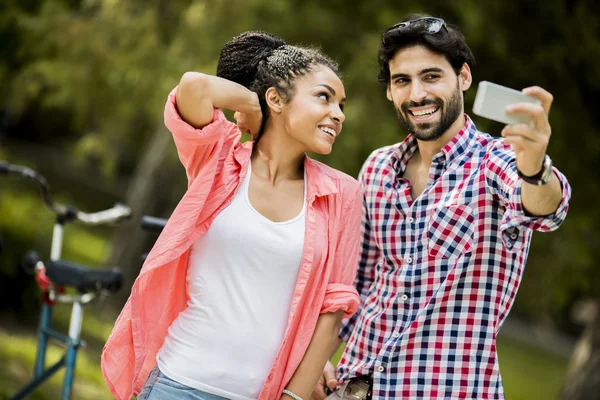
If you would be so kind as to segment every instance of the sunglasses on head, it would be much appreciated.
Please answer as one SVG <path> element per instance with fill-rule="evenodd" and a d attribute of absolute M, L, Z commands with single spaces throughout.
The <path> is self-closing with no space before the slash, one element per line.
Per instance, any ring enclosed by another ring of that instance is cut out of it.
<path fill-rule="evenodd" d="M 443 28 L 448 29 L 444 20 L 440 18 L 430 17 L 423 17 L 412 20 L 397 23 L 393 25 L 384 32 L 383 36 L 393 30 L 401 29 L 411 27 L 411 26 L 424 28 L 428 34 L 436 34 Z"/>

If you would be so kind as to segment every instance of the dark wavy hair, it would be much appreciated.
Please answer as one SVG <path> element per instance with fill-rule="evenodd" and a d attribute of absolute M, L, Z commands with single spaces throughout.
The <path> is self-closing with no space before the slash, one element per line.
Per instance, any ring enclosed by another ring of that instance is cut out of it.
<path fill-rule="evenodd" d="M 383 33 L 379 48 L 378 58 L 380 69 L 377 79 L 381 83 L 388 85 L 390 81 L 389 63 L 399 50 L 418 45 L 424 46 L 430 51 L 444 56 L 448 61 L 457 75 L 465 62 L 472 70 L 475 65 L 475 58 L 467 44 L 463 35 L 456 27 L 448 24 L 436 33 L 430 33 L 420 24 L 416 24 L 396 29 L 391 29 Z M 405 22 L 421 18 L 431 17 L 430 15 L 424 14 L 408 14 L 401 22 Z"/>
<path fill-rule="evenodd" d="M 269 114 L 265 98 L 265 94 L 268 88 L 274 87 L 286 102 L 294 96 L 295 82 L 298 78 L 307 74 L 316 66 L 326 66 L 339 76 L 338 65 L 318 49 L 288 45 L 280 38 L 272 34 L 261 31 L 247 31 L 229 40 L 222 48 L 217 67 L 217 76 L 236 82 L 257 93 L 259 98 L 263 117 L 262 131 Z"/>

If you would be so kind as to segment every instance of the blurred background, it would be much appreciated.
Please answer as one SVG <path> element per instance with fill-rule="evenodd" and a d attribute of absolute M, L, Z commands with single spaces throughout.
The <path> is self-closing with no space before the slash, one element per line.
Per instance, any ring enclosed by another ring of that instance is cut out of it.
<path fill-rule="evenodd" d="M 91 211 L 109 208 L 116 202 L 126 203 L 135 211 L 132 219 L 116 228 L 89 229 L 74 225 L 67 228 L 63 258 L 94 266 L 118 265 L 125 275 L 125 286 L 118 294 L 86 307 L 82 337 L 88 342 L 78 359 L 74 399 L 111 398 L 99 371 L 100 350 L 141 266 L 140 254 L 148 251 L 156 237 L 139 230 L 139 218 L 145 214 L 168 217 L 188 184 L 162 117 L 166 97 L 186 70 L 214 73 L 219 51 L 224 42 L 245 30 L 258 29 L 273 32 L 292 44 L 317 45 L 340 63 L 348 98 L 344 130 L 331 155 L 319 159 L 356 177 L 366 156 L 375 148 L 403 140 L 404 136 L 382 86 L 377 83 L 377 48 L 381 32 L 410 12 L 429 12 L 461 27 L 477 60 L 473 86 L 466 94 L 466 111 L 470 114 L 478 81 L 486 80 L 519 89 L 536 83 L 555 95 L 550 120 L 553 130 L 549 151 L 555 165 L 567 176 L 574 190 L 568 219 L 556 233 L 534 235 L 532 248 L 515 306 L 499 337 L 499 358 L 508 399 L 600 399 L 600 321 L 597 313 L 600 296 L 600 270 L 596 263 L 600 258 L 600 213 L 596 202 L 600 193 L 600 113 L 596 112 L 600 90 L 600 3 L 592 0 L 423 1 L 269 0 L 0 0 L 0 159 L 29 166 L 46 176 L 57 199 Z M 35 351 L 35 333 L 42 298 L 32 277 L 19 266 L 25 251 L 35 249 L 48 258 L 53 220 L 31 183 L 0 176 L 0 233 L 5 244 L 0 256 L 0 386 L 0 398 L 6 398 L 31 376 Z M 57 399 L 61 374 L 30 398 Z M 498 136 L 502 125 L 473 116 L 479 129 Z M 67 327 L 70 308 L 55 310 L 56 329 Z M 61 348 L 54 348 L 50 359 L 60 356 Z"/>

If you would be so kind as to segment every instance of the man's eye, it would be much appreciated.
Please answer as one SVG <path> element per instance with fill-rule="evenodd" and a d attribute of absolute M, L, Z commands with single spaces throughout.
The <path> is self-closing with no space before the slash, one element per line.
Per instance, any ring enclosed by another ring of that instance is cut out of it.
<path fill-rule="evenodd" d="M 434 80 L 439 78 L 440 76 L 436 74 L 430 74 L 426 76 L 426 80 Z"/>

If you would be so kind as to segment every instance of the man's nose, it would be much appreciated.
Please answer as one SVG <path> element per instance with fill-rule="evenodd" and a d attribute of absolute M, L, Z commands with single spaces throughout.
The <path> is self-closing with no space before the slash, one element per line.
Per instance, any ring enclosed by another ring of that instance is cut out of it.
<path fill-rule="evenodd" d="M 427 95 L 427 93 L 425 90 L 423 85 L 419 82 L 412 82 L 411 87 L 410 98 L 412 102 L 418 103 L 422 101 Z"/>

